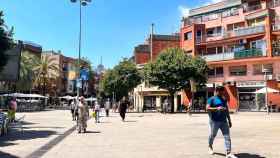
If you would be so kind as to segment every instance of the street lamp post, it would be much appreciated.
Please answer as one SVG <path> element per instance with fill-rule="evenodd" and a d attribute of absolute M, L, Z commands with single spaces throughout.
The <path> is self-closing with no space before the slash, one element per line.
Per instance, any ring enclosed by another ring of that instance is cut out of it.
<path fill-rule="evenodd" d="M 69 0 L 73 3 L 77 3 L 75 2 L 79 1 L 79 43 L 78 58 L 78 70 L 77 75 L 79 79 L 81 77 L 79 77 L 80 75 L 80 66 L 81 54 L 81 50 L 82 34 L 82 6 L 86 6 L 87 4 L 91 2 L 91 0 Z M 77 97 L 79 97 L 79 95 L 80 87 L 77 87 Z"/>

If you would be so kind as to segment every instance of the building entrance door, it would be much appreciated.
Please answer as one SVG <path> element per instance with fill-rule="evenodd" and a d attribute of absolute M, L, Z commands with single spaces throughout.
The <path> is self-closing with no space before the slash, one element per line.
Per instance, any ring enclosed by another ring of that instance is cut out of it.
<path fill-rule="evenodd" d="M 144 99 L 144 109 L 147 110 L 155 110 L 156 108 L 156 96 L 145 96 Z"/>

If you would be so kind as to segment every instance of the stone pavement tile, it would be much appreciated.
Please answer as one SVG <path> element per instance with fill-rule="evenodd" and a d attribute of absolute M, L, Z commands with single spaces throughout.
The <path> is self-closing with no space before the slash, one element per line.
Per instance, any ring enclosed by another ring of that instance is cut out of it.
<path fill-rule="evenodd" d="M 93 120 L 89 120 L 89 133 L 79 135 L 74 132 L 63 141 L 48 152 L 43 157 L 47 158 L 58 157 L 88 157 L 111 158 L 160 158 L 180 158 L 223 157 L 224 149 L 224 141 L 220 132 L 215 141 L 215 149 L 220 155 L 209 156 L 207 152 L 208 124 L 208 117 L 204 114 L 194 115 L 191 117 L 182 114 L 172 115 L 150 114 L 128 114 L 128 122 L 121 122 L 117 114 L 113 114 L 113 117 L 105 118 L 100 119 L 105 123 L 95 124 Z M 232 129 L 233 151 L 244 158 L 251 158 L 260 158 L 264 157 L 273 158 L 279 158 L 279 151 L 277 148 L 278 141 L 274 138 L 278 135 L 276 131 L 280 129 L 277 125 L 280 119 L 280 115 L 274 115 L 267 118 L 260 113 L 256 114 L 246 113 L 241 113 L 232 116 L 234 126 Z"/>
<path fill-rule="evenodd" d="M 25 157 L 45 144 L 46 144 L 51 140 L 64 133 L 68 129 L 74 125 L 72 121 L 70 120 L 71 116 L 69 111 L 42 111 L 44 112 L 21 113 L 17 113 L 17 117 L 25 115 L 25 118 L 23 126 L 24 128 L 24 133 L 19 132 L 18 129 L 12 129 L 8 136 L 0 137 L 0 144 L 1 152 L 7 153 L 19 157 Z M 0 158 L 2 156 L 0 152 Z"/>

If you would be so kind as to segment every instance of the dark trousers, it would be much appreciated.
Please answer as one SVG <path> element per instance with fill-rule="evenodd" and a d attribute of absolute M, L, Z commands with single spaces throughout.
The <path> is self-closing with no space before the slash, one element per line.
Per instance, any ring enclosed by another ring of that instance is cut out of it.
<path fill-rule="evenodd" d="M 125 113 L 125 111 L 121 111 L 120 114 L 120 115 L 123 121 L 125 118 L 126 111 Z"/>
<path fill-rule="evenodd" d="M 106 116 L 109 117 L 109 109 L 104 110 L 106 111 Z"/>

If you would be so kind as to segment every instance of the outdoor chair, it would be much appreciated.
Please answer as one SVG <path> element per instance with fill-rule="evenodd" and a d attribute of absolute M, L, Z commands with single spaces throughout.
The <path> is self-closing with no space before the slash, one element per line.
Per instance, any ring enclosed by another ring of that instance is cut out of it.
<path fill-rule="evenodd" d="M 5 135 L 3 134 L 7 134 L 8 126 L 8 120 L 7 116 L 3 113 L 0 113 L 0 136 Z"/>

